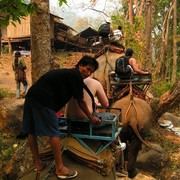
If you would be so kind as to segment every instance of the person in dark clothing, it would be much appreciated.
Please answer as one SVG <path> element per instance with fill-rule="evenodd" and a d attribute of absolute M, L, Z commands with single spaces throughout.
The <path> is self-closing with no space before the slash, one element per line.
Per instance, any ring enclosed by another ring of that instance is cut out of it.
<path fill-rule="evenodd" d="M 25 95 L 27 90 L 28 84 L 26 77 L 26 71 L 27 69 L 26 64 L 23 58 L 21 58 L 21 53 L 18 51 L 15 52 L 15 57 L 13 63 L 12 62 L 12 67 L 14 72 L 16 85 L 16 98 L 19 99 L 20 99 L 20 95 L 23 99 Z M 20 93 L 20 92 L 21 82 L 23 86 L 22 93 Z"/>
<path fill-rule="evenodd" d="M 128 62 L 127 61 L 127 65 L 131 65 L 131 66 L 133 69 L 135 73 L 140 74 L 149 74 L 149 72 L 145 71 L 142 70 L 138 68 L 136 61 L 136 59 L 132 57 L 133 53 L 134 53 L 133 49 L 129 48 L 128 48 L 125 53 L 125 56 Z"/>
<path fill-rule="evenodd" d="M 77 64 L 75 68 L 69 69 L 58 69 L 50 71 L 43 75 L 36 83 L 31 86 L 26 95 L 25 99 L 23 117 L 23 133 L 28 134 L 28 139 L 30 148 L 33 156 L 36 171 L 41 171 L 43 168 L 41 160 L 40 162 L 37 140 L 37 136 L 46 136 L 50 137 L 50 143 L 51 147 L 56 163 L 56 168 L 55 173 L 58 178 L 67 179 L 76 177 L 78 173 L 74 170 L 71 170 L 63 165 L 61 156 L 60 135 L 60 131 L 58 128 L 58 119 L 55 113 L 58 111 L 69 101 L 71 97 L 74 97 L 77 101 L 79 105 L 82 110 L 93 123 L 101 123 L 101 120 L 90 113 L 85 102 L 83 98 L 83 87 L 84 85 L 83 80 L 92 74 L 99 66 L 97 61 L 95 58 L 88 56 L 83 56 Z"/>

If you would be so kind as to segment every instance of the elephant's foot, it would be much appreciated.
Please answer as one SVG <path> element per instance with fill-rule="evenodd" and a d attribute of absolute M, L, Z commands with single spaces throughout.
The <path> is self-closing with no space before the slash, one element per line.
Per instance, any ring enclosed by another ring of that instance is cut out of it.
<path fill-rule="evenodd" d="M 133 169 L 133 170 L 128 171 L 128 177 L 130 178 L 134 178 L 138 173 L 137 169 Z"/>

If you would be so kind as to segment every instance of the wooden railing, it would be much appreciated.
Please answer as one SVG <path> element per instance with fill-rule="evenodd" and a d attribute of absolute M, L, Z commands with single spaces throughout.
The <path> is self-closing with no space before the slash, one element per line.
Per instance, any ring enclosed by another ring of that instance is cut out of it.
<path fill-rule="evenodd" d="M 68 37 L 68 35 L 66 31 L 60 30 L 59 31 L 56 36 L 56 37 L 58 40 L 68 42 L 77 43 L 81 45 L 86 45 L 87 40 L 84 38 L 77 36 Z"/>

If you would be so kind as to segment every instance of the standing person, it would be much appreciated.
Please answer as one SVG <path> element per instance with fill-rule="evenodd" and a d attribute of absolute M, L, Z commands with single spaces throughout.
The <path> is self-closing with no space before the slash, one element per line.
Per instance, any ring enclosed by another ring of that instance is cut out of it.
<path fill-rule="evenodd" d="M 20 98 L 20 94 L 24 99 L 28 85 L 26 77 L 26 65 L 23 58 L 19 58 L 21 57 L 21 53 L 18 51 L 16 51 L 15 54 L 15 58 L 12 64 L 12 67 L 15 74 L 16 88 L 16 98 L 18 99 Z M 22 93 L 20 93 L 20 86 L 22 82 L 23 86 Z"/>
<path fill-rule="evenodd" d="M 55 173 L 58 179 L 68 179 L 73 178 L 77 176 L 78 172 L 74 170 L 71 170 L 63 165 L 61 154 L 60 136 L 60 132 L 58 123 L 58 119 L 56 115 L 56 112 L 63 107 L 64 107 L 71 97 L 73 97 L 77 100 L 78 104 L 83 111 L 87 116 L 93 123 L 99 123 L 101 122 L 99 118 L 95 117 L 90 113 L 86 104 L 83 98 L 83 80 L 89 76 L 98 68 L 98 63 L 96 59 L 89 56 L 83 56 L 77 64 L 76 68 L 68 69 L 59 69 L 53 70 L 48 72 L 44 75 L 34 84 L 31 87 L 27 93 L 25 100 L 23 116 L 23 133 L 28 134 L 28 140 L 29 144 L 33 157 L 36 170 L 41 171 L 43 167 L 39 157 L 39 154 L 37 140 L 37 136 L 46 136 L 50 137 L 50 143 L 51 147 L 56 163 L 56 168 Z"/>

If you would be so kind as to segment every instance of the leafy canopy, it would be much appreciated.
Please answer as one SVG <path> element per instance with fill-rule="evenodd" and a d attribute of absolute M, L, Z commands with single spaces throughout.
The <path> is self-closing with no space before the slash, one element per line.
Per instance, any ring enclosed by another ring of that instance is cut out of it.
<path fill-rule="evenodd" d="M 63 3 L 67 5 L 67 0 L 59 0 L 59 6 L 62 6 L 63 4 Z"/>
<path fill-rule="evenodd" d="M 38 10 L 38 6 L 36 2 L 28 3 L 27 4 L 27 0 L 0 0 L 0 28 L 3 25 L 8 26 L 10 22 L 11 23 L 15 26 L 15 22 L 17 22 L 21 23 L 21 20 L 19 19 L 23 19 L 29 14 L 33 15 L 36 10 Z M 59 6 L 62 6 L 63 3 L 67 4 L 67 0 L 59 0 Z"/>
<path fill-rule="evenodd" d="M 20 18 L 24 18 L 29 14 L 33 14 L 36 8 L 37 10 L 37 5 L 36 3 L 32 3 L 26 4 L 24 0 L 23 1 L 19 0 L 0 0 L 0 28 L 3 25 L 8 26 L 10 22 L 14 25 L 16 24 L 13 22 L 17 22 L 21 23 Z"/>

